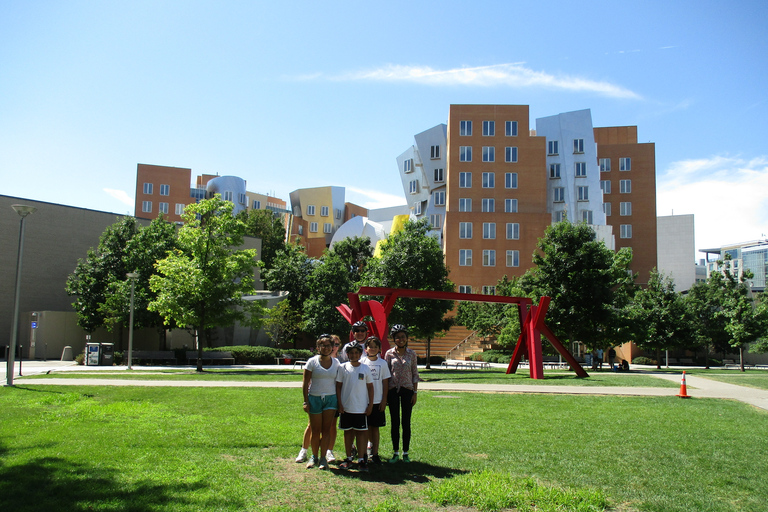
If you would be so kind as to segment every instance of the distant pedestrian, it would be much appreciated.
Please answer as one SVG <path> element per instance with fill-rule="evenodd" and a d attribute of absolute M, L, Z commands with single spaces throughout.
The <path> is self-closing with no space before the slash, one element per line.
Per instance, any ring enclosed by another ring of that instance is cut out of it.
<path fill-rule="evenodd" d="M 616 356 L 616 352 L 614 348 L 612 347 L 611 347 L 608 352 L 608 360 L 611 370 L 615 370 L 614 365 Z"/>

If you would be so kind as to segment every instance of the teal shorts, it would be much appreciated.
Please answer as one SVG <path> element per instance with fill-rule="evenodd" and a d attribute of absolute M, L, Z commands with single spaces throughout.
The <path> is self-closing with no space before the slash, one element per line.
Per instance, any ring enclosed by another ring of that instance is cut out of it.
<path fill-rule="evenodd" d="M 329 409 L 334 410 L 338 409 L 337 395 L 333 394 L 334 395 L 321 395 L 323 396 L 308 395 L 309 403 L 309 414 L 320 414 L 324 411 Z"/>

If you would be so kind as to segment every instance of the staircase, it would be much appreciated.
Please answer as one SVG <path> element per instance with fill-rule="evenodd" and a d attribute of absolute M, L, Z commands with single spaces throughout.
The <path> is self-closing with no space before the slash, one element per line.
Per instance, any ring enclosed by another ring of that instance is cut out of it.
<path fill-rule="evenodd" d="M 430 352 L 432 356 L 437 356 L 449 359 L 468 360 L 474 353 L 483 351 L 485 348 L 489 348 L 490 344 L 484 344 L 481 339 L 476 337 L 473 332 L 462 326 L 454 326 L 442 337 L 431 339 Z M 426 357 L 426 340 L 409 339 L 409 348 L 413 349 L 419 357 Z"/>

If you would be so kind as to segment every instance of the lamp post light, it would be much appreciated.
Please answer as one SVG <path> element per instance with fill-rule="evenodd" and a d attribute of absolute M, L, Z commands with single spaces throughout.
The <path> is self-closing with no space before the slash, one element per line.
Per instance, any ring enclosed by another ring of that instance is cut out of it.
<path fill-rule="evenodd" d="M 27 215 L 35 212 L 37 208 L 27 205 L 15 204 L 11 206 L 21 218 L 20 223 L 18 252 L 17 257 L 16 282 L 15 286 L 14 309 L 12 324 L 11 340 L 7 360 L 7 386 L 13 386 L 13 375 L 15 359 L 15 354 L 18 330 L 18 326 L 22 261 L 24 237 L 25 219 Z"/>
<path fill-rule="evenodd" d="M 139 274 L 135 272 L 125 274 L 131 281 L 130 309 L 129 322 L 129 330 L 128 353 L 127 368 L 132 370 L 132 353 L 133 339 L 134 317 L 134 301 L 135 281 Z"/>

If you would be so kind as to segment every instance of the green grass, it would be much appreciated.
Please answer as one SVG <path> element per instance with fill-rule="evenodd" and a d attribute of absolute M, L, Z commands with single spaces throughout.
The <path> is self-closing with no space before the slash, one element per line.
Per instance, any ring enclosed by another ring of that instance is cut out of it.
<path fill-rule="evenodd" d="M 746 386 L 761 389 L 768 389 L 768 371 L 762 370 L 746 370 L 744 373 L 737 370 L 711 370 L 708 372 L 690 372 L 693 374 L 719 381 L 732 384 Z"/>
<path fill-rule="evenodd" d="M 0 388 L 0 511 L 227 511 L 372 510 L 383 511 L 492 510 L 510 503 L 524 490 L 522 503 L 534 502 L 562 510 L 601 510 L 605 500 L 613 511 L 764 511 L 768 491 L 768 414 L 739 402 L 701 399 L 680 400 L 675 397 L 638 397 L 420 392 L 413 423 L 412 463 L 375 467 L 370 474 L 310 471 L 293 462 L 306 421 L 299 390 L 270 388 L 168 388 L 24 385 L 21 379 L 14 388 Z M 485 488 L 489 498 L 469 504 L 459 501 L 460 489 Z M 386 429 L 382 436 L 382 454 L 392 453 Z"/>

